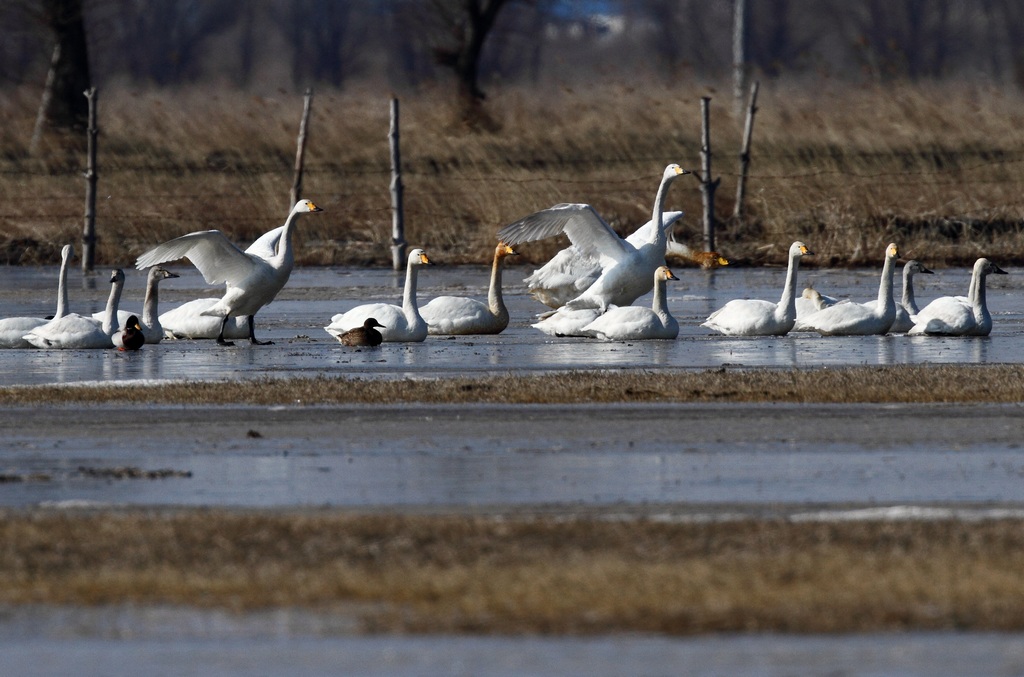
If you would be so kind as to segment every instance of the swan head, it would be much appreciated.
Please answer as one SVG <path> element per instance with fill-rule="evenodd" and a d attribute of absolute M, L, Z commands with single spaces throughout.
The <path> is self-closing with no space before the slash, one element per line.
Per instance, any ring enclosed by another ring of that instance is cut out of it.
<path fill-rule="evenodd" d="M 495 252 L 496 257 L 501 258 L 512 255 L 518 255 L 518 252 L 510 245 L 500 240 L 497 246 Z"/>
<path fill-rule="evenodd" d="M 678 280 L 679 278 L 666 266 L 660 266 L 655 272 L 655 278 L 657 281 L 672 280 Z"/>
<path fill-rule="evenodd" d="M 791 245 L 789 253 L 790 257 L 794 257 L 798 258 L 807 255 L 814 255 L 804 243 L 797 241 Z"/>
<path fill-rule="evenodd" d="M 986 258 L 981 258 L 976 261 L 974 268 L 974 271 L 982 275 L 995 274 L 1009 274 L 997 265 Z"/>
<path fill-rule="evenodd" d="M 898 246 L 894 243 L 890 243 L 886 249 L 886 258 L 893 260 L 898 259 L 900 255 L 899 253 Z"/>
<path fill-rule="evenodd" d="M 926 268 L 923 264 L 916 260 L 910 260 L 905 264 L 904 269 L 905 274 L 909 274 L 911 275 L 920 273 L 927 274 L 935 274 L 931 270 Z"/>
<path fill-rule="evenodd" d="M 433 262 L 428 257 L 424 250 L 420 248 L 416 248 L 411 251 L 408 256 L 408 263 L 411 265 L 433 265 Z"/>
<path fill-rule="evenodd" d="M 324 211 L 323 209 L 317 206 L 309 199 L 300 199 L 293 208 L 293 212 L 298 213 L 311 213 Z"/>
<path fill-rule="evenodd" d="M 149 269 L 148 280 L 158 282 L 161 280 L 171 278 L 176 278 L 180 277 L 179 275 L 167 270 L 161 266 L 155 266 Z"/>
<path fill-rule="evenodd" d="M 61 256 L 62 262 L 66 262 L 72 259 L 74 255 L 74 249 L 71 244 L 67 244 L 62 247 Z"/>
<path fill-rule="evenodd" d="M 822 298 L 821 294 L 817 290 L 812 287 L 806 287 L 802 293 L 802 298 L 809 300 L 816 303 L 820 302 Z"/>
<path fill-rule="evenodd" d="M 111 272 L 110 281 L 111 285 L 112 284 L 124 283 L 125 277 L 124 273 L 122 269 L 116 269 Z"/>
<path fill-rule="evenodd" d="M 691 172 L 683 168 L 674 162 L 666 167 L 663 173 L 663 179 L 673 179 L 679 176 L 690 174 Z"/>

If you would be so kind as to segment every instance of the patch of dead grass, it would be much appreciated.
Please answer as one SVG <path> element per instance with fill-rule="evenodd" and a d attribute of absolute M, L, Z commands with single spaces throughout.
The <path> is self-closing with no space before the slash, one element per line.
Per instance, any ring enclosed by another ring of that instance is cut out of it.
<path fill-rule="evenodd" d="M 35 510 L 0 512 L 0 603 L 175 604 L 247 610 L 272 607 L 357 608 L 364 631 L 512 633 L 585 633 L 632 631 L 677 634 L 742 631 L 839 632 L 909 629 L 1024 630 L 1024 521 L 796 523 L 777 520 L 669 524 L 643 520 L 609 521 L 596 518 L 364 515 L 328 511 L 278 513 L 195 510 L 156 512 Z"/>
<path fill-rule="evenodd" d="M 209 405 L 340 404 L 386 404 L 408 402 L 447 403 L 513 403 L 699 402 L 880 403 L 1012 403 L 1024 401 L 1024 365 L 965 365 L 949 364 L 838 368 L 809 370 L 755 369 L 724 369 L 646 372 L 636 371 L 576 371 L 534 375 L 511 375 L 403 380 L 365 380 L 328 377 L 288 379 L 265 379 L 224 382 L 178 382 L 155 385 L 26 386 L 0 388 L 0 405 L 122 403 L 130 396 L 132 403 Z"/>

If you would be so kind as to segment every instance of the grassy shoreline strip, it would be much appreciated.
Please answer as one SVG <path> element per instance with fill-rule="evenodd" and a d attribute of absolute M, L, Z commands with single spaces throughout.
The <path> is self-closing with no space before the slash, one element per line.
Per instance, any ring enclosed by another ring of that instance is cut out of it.
<path fill-rule="evenodd" d="M 612 521 L 589 518 L 375 515 L 334 512 L 245 512 L 203 509 L 164 511 L 0 511 L 0 604 L 166 604 L 244 610 L 295 607 L 355 614 L 361 631 L 582 634 L 628 631 L 681 635 L 710 632 L 860 632 L 911 629 L 1024 630 L 1024 520 L 797 523 L 775 520 L 667 524 L 648 520 Z"/>
<path fill-rule="evenodd" d="M 341 377 L 242 380 L 229 382 L 165 382 L 139 385 L 128 390 L 123 385 L 49 386 L 16 386 L 0 388 L 0 406 L 55 404 L 162 404 L 187 405 L 384 404 L 422 402 L 443 404 L 476 403 L 541 404 L 673 402 L 897 403 L 1024 403 L 1024 365 L 966 365 L 948 364 L 807 369 L 721 369 L 673 371 L 621 371 L 593 370 L 534 375 L 503 375 L 476 377 L 445 377 L 414 379 L 348 379 Z"/>

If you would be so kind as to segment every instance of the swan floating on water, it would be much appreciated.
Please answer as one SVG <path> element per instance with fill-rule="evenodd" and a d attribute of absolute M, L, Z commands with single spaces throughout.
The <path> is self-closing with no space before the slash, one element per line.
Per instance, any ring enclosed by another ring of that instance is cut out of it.
<path fill-rule="evenodd" d="M 294 265 L 292 238 L 293 227 L 300 214 L 322 212 L 311 200 L 303 199 L 297 202 L 289 214 L 284 225 L 265 234 L 244 252 L 229 241 L 220 230 L 212 230 L 191 233 L 159 245 L 138 258 L 135 266 L 139 269 L 188 257 L 203 276 L 207 284 L 227 284 L 224 296 L 199 314 L 220 318 L 221 328 L 216 341 L 223 345 L 232 345 L 225 338 L 225 328 L 232 317 L 246 317 L 250 343 L 261 346 L 273 342 L 256 340 L 254 333 L 254 315 L 264 306 L 270 303 L 287 282 Z"/>
<path fill-rule="evenodd" d="M 913 335 L 988 336 L 992 328 L 992 317 L 987 307 L 986 294 L 986 279 L 989 274 L 1008 274 L 988 258 L 978 258 L 973 267 L 968 296 L 949 296 L 936 298 L 913 317 L 914 325 L 907 333 Z"/>
<path fill-rule="evenodd" d="M 517 253 L 513 248 L 503 242 L 499 242 L 495 250 L 492 264 L 487 304 L 472 298 L 452 296 L 442 296 L 434 298 L 420 309 L 420 314 L 427 323 L 429 335 L 459 335 L 496 334 L 502 332 L 509 324 L 509 314 L 503 299 L 501 286 L 503 262 L 506 257 Z"/>
<path fill-rule="evenodd" d="M 778 303 L 755 299 L 734 299 L 710 315 L 701 325 L 726 335 L 740 336 L 783 335 L 793 329 L 796 319 L 795 288 L 799 263 L 803 256 L 813 254 L 804 243 L 797 241 L 790 246 L 786 280 L 781 298 Z"/>
<path fill-rule="evenodd" d="M 72 245 L 68 244 L 62 248 L 60 269 L 58 281 L 58 290 L 56 311 L 53 318 L 37 317 L 15 317 L 0 319 L 0 348 L 32 348 L 32 344 L 23 338 L 30 331 L 45 324 L 53 319 L 57 319 L 64 316 L 67 312 L 68 306 L 68 293 L 66 284 L 68 265 L 73 256 L 74 252 Z"/>
<path fill-rule="evenodd" d="M 647 239 L 634 242 L 619 237 L 591 206 L 586 204 L 561 204 L 536 212 L 502 228 L 497 235 L 499 239 L 511 245 L 553 237 L 564 232 L 582 255 L 596 259 L 600 262 L 601 274 L 577 296 L 562 305 L 573 309 L 598 308 L 603 312 L 610 305 L 626 306 L 651 290 L 654 270 L 665 264 L 667 241 L 664 222 L 664 205 L 669 186 L 679 176 L 691 173 L 675 163 L 665 167 L 656 197 Z"/>
<path fill-rule="evenodd" d="M 432 264 L 424 250 L 417 248 L 409 252 L 402 306 L 384 303 L 376 303 L 360 305 L 344 313 L 333 315 L 331 323 L 324 329 L 335 338 L 356 327 L 363 326 L 366 319 L 375 318 L 382 323 L 382 334 L 384 342 L 422 342 L 428 334 L 428 327 L 417 306 L 417 272 L 419 266 Z"/>
<path fill-rule="evenodd" d="M 799 320 L 797 324 L 798 331 L 815 331 L 824 336 L 855 335 L 878 335 L 888 333 L 896 317 L 896 304 L 893 297 L 893 282 L 895 262 L 899 255 L 897 244 L 890 243 L 886 248 L 877 301 L 862 303 L 840 303 L 830 306 Z"/>
<path fill-rule="evenodd" d="M 623 341 L 657 339 L 674 339 L 678 336 L 679 328 L 678 322 L 671 314 L 667 305 L 666 281 L 678 279 L 667 266 L 661 266 L 654 273 L 654 294 L 651 308 L 637 306 L 615 307 L 610 309 L 584 328 L 583 332 L 590 332 L 599 339 Z"/>
<path fill-rule="evenodd" d="M 111 272 L 111 289 L 102 323 L 92 318 L 74 313 L 69 313 L 60 318 L 56 318 L 32 330 L 25 335 L 24 339 L 37 348 L 50 349 L 96 349 L 111 348 L 115 346 L 114 335 L 118 327 L 116 320 L 119 300 L 121 295 L 125 277 L 122 270 L 118 269 Z"/>
<path fill-rule="evenodd" d="M 905 264 L 903 272 L 902 300 L 896 304 L 896 317 L 889 331 L 895 333 L 907 333 L 914 325 L 912 316 L 917 315 L 919 310 L 915 297 L 913 285 L 913 275 L 918 274 L 932 274 L 934 273 L 917 260 L 911 260 Z"/>

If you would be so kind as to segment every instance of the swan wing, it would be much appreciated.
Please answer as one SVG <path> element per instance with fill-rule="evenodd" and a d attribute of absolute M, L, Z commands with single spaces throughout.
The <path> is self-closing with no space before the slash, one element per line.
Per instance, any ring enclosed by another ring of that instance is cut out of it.
<path fill-rule="evenodd" d="M 630 243 L 637 247 L 646 242 L 652 241 L 654 236 L 655 221 L 652 218 L 624 239 Z M 663 228 L 667 235 L 673 225 L 684 215 L 684 211 L 667 211 L 663 213 Z"/>
<path fill-rule="evenodd" d="M 511 245 L 549 238 L 564 232 L 573 244 L 588 255 L 608 257 L 615 261 L 619 261 L 635 248 L 626 244 L 589 204 L 564 203 L 534 213 L 503 228 L 498 234 L 499 239 Z"/>
<path fill-rule="evenodd" d="M 959 335 L 969 331 L 975 324 L 974 314 L 971 305 L 965 297 L 953 296 L 936 298 L 913 317 L 914 325 L 907 333 L 912 335 L 926 334 Z"/>
<path fill-rule="evenodd" d="M 700 325 L 727 335 L 740 336 L 775 335 L 784 334 L 793 328 L 788 322 L 780 322 L 777 315 L 778 304 L 769 301 L 756 299 L 734 299 L 713 313 Z"/>
<path fill-rule="evenodd" d="M 252 243 L 245 251 L 245 253 L 264 259 L 269 259 L 273 257 L 277 254 L 279 243 L 284 233 L 286 226 L 282 225 L 265 233 Z"/>
<path fill-rule="evenodd" d="M 241 251 L 218 230 L 210 230 L 188 234 L 157 246 L 137 259 L 136 264 L 137 269 L 144 269 L 157 264 L 188 258 L 203 276 L 207 284 L 218 284 L 223 283 L 236 284 L 246 279 L 253 271 L 256 264 L 253 256 Z"/>

